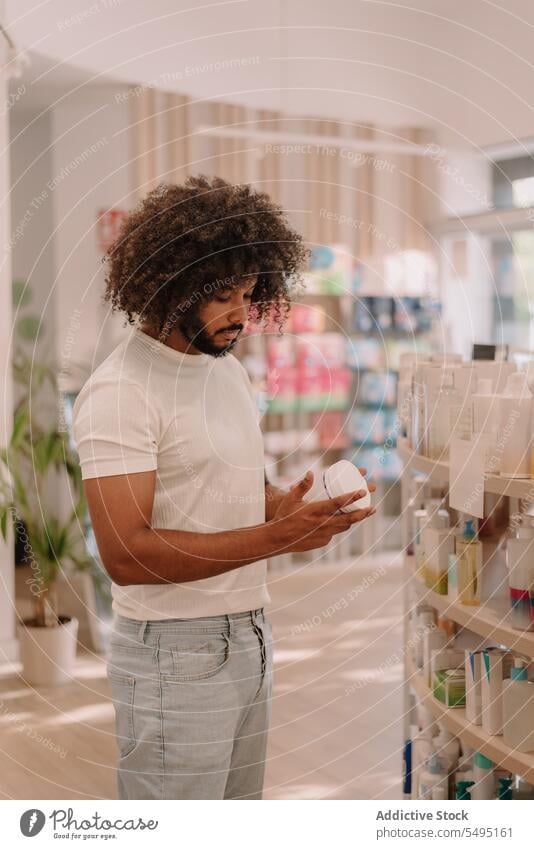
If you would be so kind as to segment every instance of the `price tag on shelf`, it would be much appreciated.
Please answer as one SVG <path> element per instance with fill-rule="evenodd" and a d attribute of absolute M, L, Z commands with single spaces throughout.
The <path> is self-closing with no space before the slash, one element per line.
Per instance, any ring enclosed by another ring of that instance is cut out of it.
<path fill-rule="evenodd" d="M 482 443 L 468 440 L 453 438 L 450 444 L 450 478 L 449 501 L 450 506 L 457 510 L 475 517 L 483 518 L 485 465 L 484 460 L 484 449 Z"/>

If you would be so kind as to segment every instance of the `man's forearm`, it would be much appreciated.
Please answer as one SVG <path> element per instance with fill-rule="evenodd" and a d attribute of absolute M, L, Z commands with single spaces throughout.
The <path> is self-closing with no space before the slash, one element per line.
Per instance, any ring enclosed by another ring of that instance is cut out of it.
<path fill-rule="evenodd" d="M 177 583 L 193 581 L 214 576 L 284 552 L 284 533 L 278 521 L 276 528 L 268 523 L 228 531 L 212 533 L 198 533 L 147 527 L 137 533 L 129 542 L 129 551 L 122 564 L 114 570 L 114 581 L 122 585 Z"/>

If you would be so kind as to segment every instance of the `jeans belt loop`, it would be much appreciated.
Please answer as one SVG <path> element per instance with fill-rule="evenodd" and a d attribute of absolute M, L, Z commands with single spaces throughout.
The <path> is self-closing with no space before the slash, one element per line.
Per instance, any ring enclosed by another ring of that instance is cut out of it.
<path fill-rule="evenodd" d="M 147 620 L 143 620 L 140 625 L 137 636 L 138 636 L 138 640 L 143 643 L 145 642 L 145 633 L 148 625 L 148 621 Z"/>

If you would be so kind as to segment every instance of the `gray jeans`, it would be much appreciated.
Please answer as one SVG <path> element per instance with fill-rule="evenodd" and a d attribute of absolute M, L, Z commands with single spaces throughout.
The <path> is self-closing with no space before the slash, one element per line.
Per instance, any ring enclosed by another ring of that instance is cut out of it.
<path fill-rule="evenodd" d="M 138 620 L 117 616 L 106 661 L 115 712 L 119 759 L 117 777 L 119 799 L 260 799 L 262 794 L 267 736 L 270 718 L 272 678 L 272 636 L 271 628 L 261 609 L 250 612 L 192 619 Z"/>

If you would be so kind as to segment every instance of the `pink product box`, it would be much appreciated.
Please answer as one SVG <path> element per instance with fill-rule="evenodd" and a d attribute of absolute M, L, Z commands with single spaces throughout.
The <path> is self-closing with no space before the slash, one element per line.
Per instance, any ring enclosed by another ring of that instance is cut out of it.
<path fill-rule="evenodd" d="M 288 326 L 289 331 L 294 334 L 309 333 L 323 333 L 326 321 L 326 314 L 323 308 L 315 305 L 297 304 L 292 304 Z"/>
<path fill-rule="evenodd" d="M 267 377 L 267 395 L 270 402 L 274 401 L 279 402 L 286 398 L 289 401 L 295 398 L 297 392 L 298 372 L 294 366 L 290 366 L 281 370 L 274 368 L 269 370 Z"/>
<path fill-rule="evenodd" d="M 286 337 L 270 338 L 267 345 L 267 362 L 269 370 L 274 369 L 282 370 L 291 367 L 295 365 L 295 358 L 294 347 L 290 338 Z"/>
<path fill-rule="evenodd" d="M 297 391 L 299 395 L 320 395 L 326 397 L 333 395 L 346 397 L 350 390 L 352 378 L 351 372 L 345 368 L 330 368 L 323 366 L 307 366 L 298 369 L 297 386 Z"/>
<path fill-rule="evenodd" d="M 326 333 L 324 334 L 308 334 L 297 339 L 297 362 L 300 367 L 327 367 L 332 368 L 345 365 L 346 359 L 346 346 L 344 337 L 340 334 L 334 333 Z"/>

